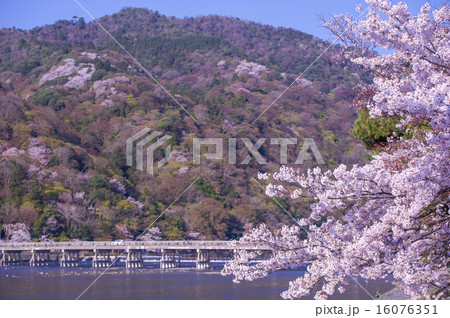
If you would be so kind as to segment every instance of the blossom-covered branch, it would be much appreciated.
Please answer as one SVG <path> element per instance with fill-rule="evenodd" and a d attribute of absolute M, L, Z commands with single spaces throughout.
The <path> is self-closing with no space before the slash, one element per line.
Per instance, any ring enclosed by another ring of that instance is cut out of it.
<path fill-rule="evenodd" d="M 347 167 L 342 165 L 332 171 L 311 170 L 305 175 L 290 167 L 283 167 L 274 175 L 261 174 L 259 179 L 272 179 L 277 183 L 267 185 L 266 194 L 270 196 L 290 196 L 293 200 L 305 195 L 314 199 L 309 217 L 299 220 L 300 225 L 308 228 L 308 239 L 299 240 L 300 226 L 286 227 L 275 233 L 270 232 L 266 226 L 261 226 L 242 238 L 245 242 L 269 244 L 273 249 L 272 259 L 255 265 L 249 265 L 254 253 L 238 252 L 234 260 L 225 267 L 224 274 L 234 274 L 236 280 L 254 280 L 279 269 L 296 268 L 303 264 L 308 264 L 306 275 L 293 281 L 282 295 L 286 299 L 306 296 L 319 286 L 315 298 L 324 299 L 338 290 L 343 293 L 349 277 L 358 276 L 368 279 L 377 279 L 392 276 L 399 287 L 413 298 L 443 298 L 448 296 L 450 228 L 449 206 L 450 186 L 450 81 L 448 69 L 450 62 L 450 9 L 446 4 L 432 12 L 429 4 L 425 4 L 417 15 L 410 14 L 405 3 L 392 4 L 381 0 L 365 0 L 370 6 L 366 18 L 358 21 L 344 15 L 334 17 L 326 26 L 345 41 L 344 57 L 374 73 L 374 81 L 369 94 L 358 95 L 357 105 L 368 110 L 372 118 L 387 117 L 399 119 L 398 129 L 406 130 L 404 136 L 393 135 L 377 152 L 370 163 L 364 166 Z M 378 56 L 372 50 L 377 47 L 392 50 L 391 54 Z"/>

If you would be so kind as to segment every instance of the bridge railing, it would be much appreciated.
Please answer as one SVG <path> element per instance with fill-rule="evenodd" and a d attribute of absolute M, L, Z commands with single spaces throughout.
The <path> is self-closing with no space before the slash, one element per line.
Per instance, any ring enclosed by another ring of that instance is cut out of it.
<path fill-rule="evenodd" d="M 246 249 L 268 249 L 263 246 L 253 246 L 249 244 L 243 244 L 236 241 L 233 246 L 230 241 L 73 241 L 71 242 L 4 242 L 0 243 L 0 250 L 17 249 L 61 249 L 68 248 L 89 249 L 110 247 L 113 249 L 140 248 L 170 248 L 179 247 L 196 249 L 207 248 L 211 249 L 218 248 L 224 249 L 225 248 L 233 249 L 237 248 Z"/>

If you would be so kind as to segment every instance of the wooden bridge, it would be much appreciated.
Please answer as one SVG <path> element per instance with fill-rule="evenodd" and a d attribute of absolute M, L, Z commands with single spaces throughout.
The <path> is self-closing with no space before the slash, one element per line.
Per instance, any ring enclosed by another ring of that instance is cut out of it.
<path fill-rule="evenodd" d="M 258 246 L 236 242 L 224 241 L 120 241 L 105 241 L 49 242 L 0 243 L 0 265 L 8 265 L 17 266 L 27 264 L 31 266 L 47 266 L 76 267 L 81 266 L 81 259 L 91 258 L 92 267 L 108 267 L 116 265 L 123 255 L 125 258 L 125 264 L 126 268 L 139 268 L 144 266 L 143 255 L 150 251 L 160 253 L 160 268 L 166 269 L 180 266 L 181 258 L 179 251 L 196 252 L 196 269 L 210 269 L 210 252 L 222 250 L 234 251 L 239 250 L 269 250 L 268 246 Z"/>

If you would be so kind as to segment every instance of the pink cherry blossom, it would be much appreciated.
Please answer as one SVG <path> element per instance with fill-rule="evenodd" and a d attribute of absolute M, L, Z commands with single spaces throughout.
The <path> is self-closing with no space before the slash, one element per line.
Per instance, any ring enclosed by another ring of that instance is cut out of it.
<path fill-rule="evenodd" d="M 24 150 L 21 150 L 15 147 L 13 147 L 8 149 L 4 151 L 3 150 L 2 156 L 8 158 L 14 157 L 16 156 L 20 156 L 26 153 L 25 152 Z"/>
<path fill-rule="evenodd" d="M 30 142 L 30 145 L 28 149 L 28 153 L 30 157 L 40 163 L 40 165 L 45 166 L 47 165 L 48 161 L 48 155 L 50 152 L 42 141 L 37 138 L 33 138 Z"/>
<path fill-rule="evenodd" d="M 142 210 L 144 208 L 144 204 L 140 202 L 134 198 L 130 196 L 126 198 L 128 199 L 127 200 L 132 203 L 136 204 L 137 207 Z"/>
<path fill-rule="evenodd" d="M 133 237 L 133 235 L 129 232 L 128 227 L 124 224 L 116 224 L 115 228 L 117 232 L 123 236 L 127 239 L 132 239 Z"/>
<path fill-rule="evenodd" d="M 155 226 L 156 227 L 152 227 L 145 232 L 144 234 L 139 237 L 139 240 L 144 241 L 157 241 L 161 240 L 161 232 L 159 228 Z"/>
<path fill-rule="evenodd" d="M 109 182 L 114 190 L 122 194 L 125 194 L 126 190 L 124 185 L 119 181 L 116 179 L 110 179 Z"/>
<path fill-rule="evenodd" d="M 27 242 L 31 240 L 31 236 L 29 232 L 29 229 L 25 224 L 21 223 L 15 223 L 13 224 L 3 224 L 2 228 L 5 234 L 6 241 L 13 242 Z"/>
<path fill-rule="evenodd" d="M 298 298 L 308 295 L 318 286 L 315 299 L 324 299 L 336 291 L 343 292 L 350 279 L 357 276 L 367 279 L 384 279 L 390 275 L 399 287 L 413 299 L 447 297 L 449 288 L 450 240 L 449 192 L 450 188 L 450 81 L 449 75 L 450 55 L 450 32 L 449 27 L 450 7 L 446 5 L 432 11 L 429 4 L 425 4 L 417 15 L 408 13 L 406 4 L 379 0 L 365 0 L 371 5 L 365 18 L 357 21 L 348 16 L 337 16 L 325 25 L 345 41 L 344 57 L 350 61 L 372 71 L 375 77 L 373 85 L 365 88 L 373 92 L 371 98 L 359 99 L 358 106 L 368 109 L 372 117 L 392 117 L 400 120 L 398 128 L 409 128 L 410 138 L 392 136 L 367 165 L 349 167 L 342 165 L 332 171 L 310 170 L 305 175 L 290 167 L 283 166 L 274 175 L 260 174 L 258 178 L 271 182 L 266 189 L 267 196 L 289 196 L 294 199 L 308 197 L 314 199 L 309 217 L 298 220 L 296 225 L 272 232 L 263 224 L 242 237 L 240 242 L 267 245 L 274 251 L 271 258 L 255 265 L 250 264 L 251 259 L 257 256 L 258 252 L 237 251 L 234 259 L 224 267 L 223 274 L 233 274 L 236 281 L 258 279 L 278 270 L 307 265 L 307 274 L 291 282 L 282 296 L 286 298 Z M 390 49 L 393 53 L 382 56 L 372 53 L 375 47 Z M 302 231 L 309 233 L 307 239 L 299 239 Z"/>

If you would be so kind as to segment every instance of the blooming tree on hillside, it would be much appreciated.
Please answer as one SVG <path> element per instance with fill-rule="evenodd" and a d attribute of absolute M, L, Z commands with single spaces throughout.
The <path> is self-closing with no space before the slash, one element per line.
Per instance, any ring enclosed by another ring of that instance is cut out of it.
<path fill-rule="evenodd" d="M 144 204 L 134 198 L 130 196 L 128 196 L 127 199 L 129 202 L 134 203 L 137 207 L 138 208 L 141 210 L 144 208 Z"/>
<path fill-rule="evenodd" d="M 49 238 L 48 235 L 42 235 L 39 239 L 40 242 L 54 242 L 54 240 Z"/>
<path fill-rule="evenodd" d="M 307 273 L 289 284 L 289 288 L 281 294 L 285 298 L 297 298 L 305 296 L 318 289 L 314 298 L 323 300 L 338 290 L 343 293 L 350 279 L 355 276 L 371 279 L 385 278 L 391 274 L 397 285 L 414 299 L 447 297 L 449 292 L 450 236 L 449 202 L 450 198 L 450 79 L 449 75 L 450 49 L 450 7 L 446 5 L 433 11 L 426 3 L 415 16 L 409 13 L 404 3 L 393 4 L 380 0 L 365 0 L 370 6 L 364 19 L 357 21 L 346 15 L 335 17 L 325 25 L 345 43 L 344 57 L 366 69 L 372 70 L 374 77 L 373 85 L 364 86 L 354 103 L 368 110 L 371 117 L 396 118 L 399 122 L 397 128 L 403 131 L 402 136 L 393 134 L 379 150 L 368 165 L 349 167 L 342 165 L 332 171 L 323 172 L 317 168 L 302 174 L 293 168 L 282 166 L 279 172 L 272 175 L 260 174 L 260 179 L 275 180 L 265 188 L 268 196 L 288 196 L 294 199 L 304 196 L 314 198 L 309 217 L 299 220 L 297 225 L 271 232 L 264 224 L 242 237 L 241 241 L 269 245 L 273 250 L 273 257 L 256 265 L 250 265 L 249 260 L 258 254 L 254 252 L 238 251 L 234 260 L 224 268 L 223 274 L 234 274 L 237 281 L 261 278 L 274 271 L 285 268 L 295 268 L 308 263 Z M 393 50 L 391 54 L 379 56 L 372 52 L 376 46 Z M 299 239 L 301 230 L 309 232 L 306 240 Z"/>
<path fill-rule="evenodd" d="M 48 161 L 48 155 L 50 152 L 42 141 L 37 138 L 34 138 L 30 140 L 30 145 L 28 149 L 28 153 L 30 157 L 31 158 L 37 161 L 40 165 L 44 166 L 47 165 Z"/>
<path fill-rule="evenodd" d="M 161 239 L 161 232 L 159 228 L 155 226 L 148 229 L 144 234 L 139 237 L 139 240 L 144 241 L 160 241 Z"/>
<path fill-rule="evenodd" d="M 16 223 L 12 224 L 3 224 L 2 229 L 5 235 L 5 237 L 6 241 L 13 242 L 27 242 L 31 240 L 31 236 L 29 232 L 29 229 L 25 224 L 21 223 Z"/>
<path fill-rule="evenodd" d="M 128 225 L 122 224 L 117 224 L 116 223 L 115 228 L 117 232 L 120 236 L 125 238 L 125 239 L 129 240 L 133 239 L 133 235 L 130 232 L 127 226 Z"/>
<path fill-rule="evenodd" d="M 125 194 L 126 190 L 124 185 L 119 181 L 116 179 L 110 179 L 109 182 L 114 190 L 115 191 L 122 194 Z"/>

